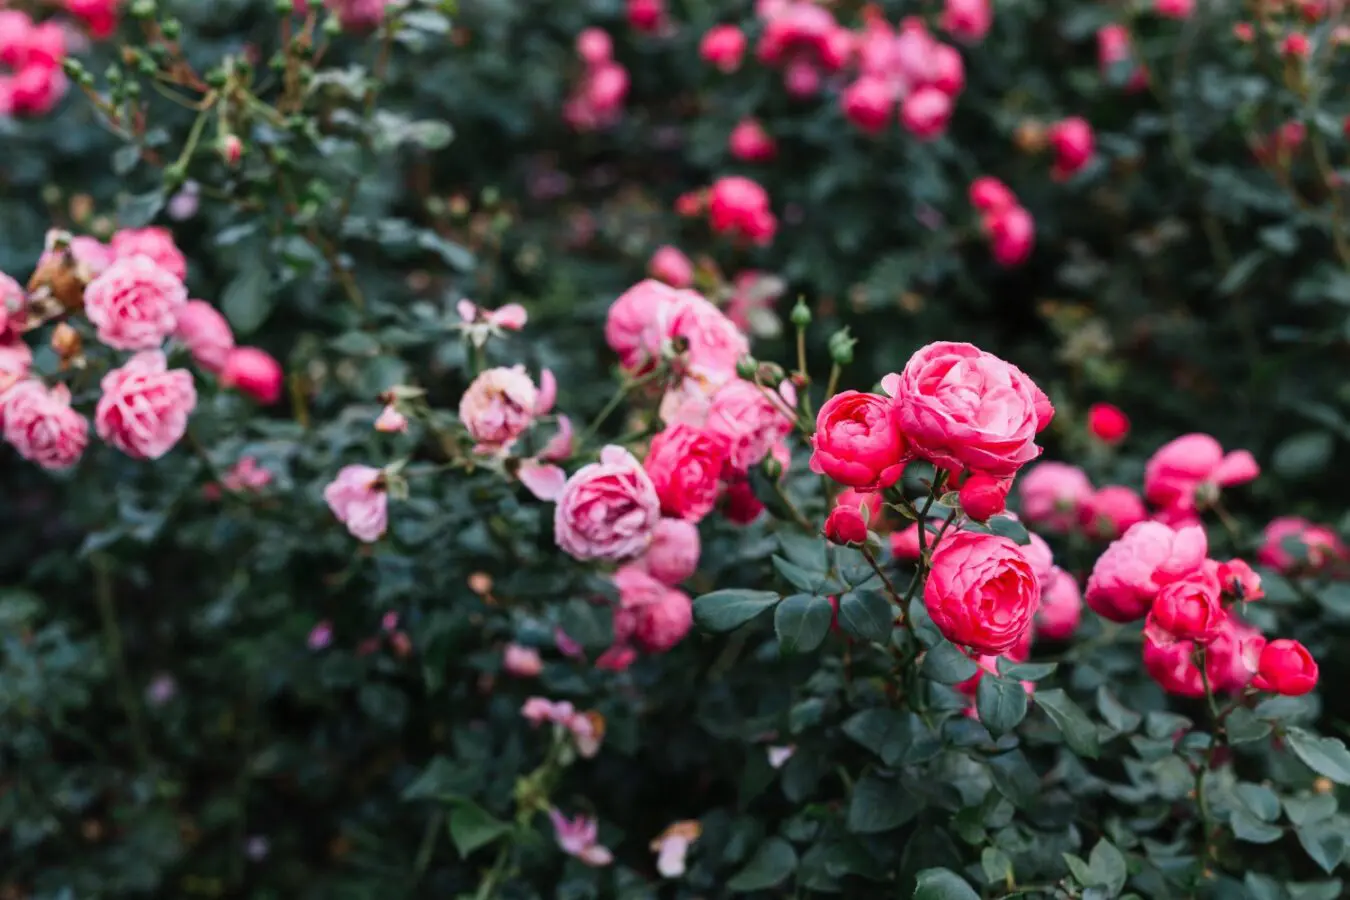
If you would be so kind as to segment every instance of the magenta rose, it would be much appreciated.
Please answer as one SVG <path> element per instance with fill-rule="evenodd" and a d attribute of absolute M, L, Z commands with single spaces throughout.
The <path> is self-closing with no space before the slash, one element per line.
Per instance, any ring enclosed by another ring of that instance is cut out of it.
<path fill-rule="evenodd" d="M 647 548 L 660 516 L 660 502 L 650 478 L 630 452 L 621 447 L 610 445 L 602 449 L 599 461 L 582 467 L 567 480 L 558 499 L 555 511 L 555 538 L 560 548 L 578 560 L 624 560 L 638 555 Z"/>
<path fill-rule="evenodd" d="M 1132 621 L 1146 616 L 1162 586 L 1202 570 L 1208 549 L 1204 528 L 1192 526 L 1176 530 L 1159 522 L 1142 522 L 1134 525 L 1108 547 L 1098 559 L 1088 580 L 1085 598 L 1087 605 L 1105 618 L 1118 622 Z"/>
<path fill-rule="evenodd" d="M 991 534 L 962 531 L 947 535 L 932 555 L 932 567 L 924 589 L 924 601 L 931 618 L 945 637 L 956 645 L 969 647 L 982 654 L 1000 654 L 1011 650 L 1026 638 L 1041 598 L 1041 589 L 1035 573 L 1021 549 L 1009 539 Z"/>
<path fill-rule="evenodd" d="M 191 373 L 183 369 L 168 370 L 164 354 L 158 350 L 138 353 L 122 366 L 109 372 L 101 381 L 102 395 L 97 405 L 95 419 L 97 434 L 104 440 L 128 455 L 140 459 L 157 459 L 170 450 L 186 432 L 188 416 L 196 406 L 197 396 Z"/>
<path fill-rule="evenodd" d="M 1039 463 L 1025 472 L 1017 482 L 1021 513 L 1028 523 L 1045 526 L 1055 531 L 1066 532 L 1071 530 L 1078 521 L 1080 507 L 1093 495 L 1093 488 L 1085 472 L 1077 466 L 1052 461 Z"/>
<path fill-rule="evenodd" d="M 374 542 L 383 535 L 387 527 L 388 494 L 383 485 L 383 472 L 379 469 L 362 465 L 349 465 L 340 470 L 335 480 L 325 487 L 324 498 L 335 517 L 348 528 L 349 532 L 359 540 L 368 543 Z"/>
<path fill-rule="evenodd" d="M 916 351 L 899 375 L 888 375 L 882 384 L 898 405 L 900 427 L 917 454 L 939 466 L 956 471 L 969 470 L 999 477 L 1010 476 L 1042 452 L 1033 439 L 1053 418 L 1053 408 L 1045 394 L 1018 368 L 969 344 L 937 342 Z"/>
<path fill-rule="evenodd" d="M 5 439 L 24 458 L 50 470 L 62 470 L 72 467 L 79 459 L 88 443 L 88 421 L 70 407 L 70 392 L 63 384 L 49 388 L 37 380 L 24 380 L 0 394 L 0 409 L 3 413 Z"/>
<path fill-rule="evenodd" d="M 657 491 L 663 514 L 697 523 L 712 510 L 718 498 L 720 486 L 719 481 L 727 456 L 727 445 L 721 437 L 679 422 L 667 427 L 653 438 L 646 458 L 643 464 Z"/>
<path fill-rule="evenodd" d="M 127 350 L 157 349 L 175 330 L 177 313 L 187 302 L 187 292 L 180 279 L 145 256 L 132 256 L 117 260 L 87 286 L 84 294 L 86 315 L 96 328 L 99 340 L 110 347 Z"/>
<path fill-rule="evenodd" d="M 889 399 L 873 394 L 846 390 L 831 397 L 819 410 L 812 442 L 813 452 L 810 462 L 811 471 L 826 475 L 837 482 L 859 490 L 875 491 L 891 487 L 902 475 L 908 449 L 898 422 L 898 410 Z"/>
<path fill-rule="evenodd" d="M 177 247 L 169 230 L 162 227 L 153 226 L 137 229 L 124 229 L 114 234 L 110 242 L 111 250 L 118 260 L 140 255 L 150 258 L 155 264 L 181 281 L 186 280 L 187 266 L 185 257 Z"/>
<path fill-rule="evenodd" d="M 226 319 L 215 308 L 205 301 L 193 299 L 184 304 L 176 316 L 175 336 L 189 351 L 198 365 L 209 372 L 218 373 L 223 369 L 235 344 L 234 335 Z"/>

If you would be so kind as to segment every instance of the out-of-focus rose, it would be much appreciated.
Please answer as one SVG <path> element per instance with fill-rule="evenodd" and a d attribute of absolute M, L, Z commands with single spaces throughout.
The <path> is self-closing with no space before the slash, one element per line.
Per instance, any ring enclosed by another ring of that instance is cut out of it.
<path fill-rule="evenodd" d="M 537 649 L 510 642 L 503 650 L 503 670 L 512 675 L 519 677 L 536 677 L 542 670 L 542 660 Z"/>
<path fill-rule="evenodd" d="M 1233 559 L 1220 564 L 1218 571 L 1219 583 L 1225 597 L 1242 602 L 1249 602 L 1262 599 L 1265 595 L 1259 574 L 1254 571 L 1248 563 L 1240 559 Z"/>
<path fill-rule="evenodd" d="M 1125 413 L 1117 407 L 1108 403 L 1096 403 L 1089 408 L 1088 419 L 1088 430 L 1096 438 L 1106 444 L 1113 445 L 1122 441 L 1129 432 L 1130 422 Z"/>
<path fill-rule="evenodd" d="M 700 43 L 700 55 L 703 60 L 726 74 L 736 71 L 740 66 L 746 46 L 746 37 L 737 25 L 723 24 L 710 28 L 704 35 Z"/>
<path fill-rule="evenodd" d="M 1158 522 L 1143 522 L 1134 525 L 1108 547 L 1096 562 L 1088 582 L 1085 597 L 1087 605 L 1102 616 L 1116 622 L 1126 622 L 1145 617 L 1162 586 L 1201 570 L 1208 548 L 1204 528 L 1193 526 L 1175 530 Z"/>
<path fill-rule="evenodd" d="M 156 349 L 175 331 L 177 313 L 187 303 L 187 292 L 180 279 L 148 257 L 138 255 L 118 259 L 86 287 L 84 294 L 85 312 L 96 328 L 99 340 L 110 347 L 127 350 Z"/>
<path fill-rule="evenodd" d="M 177 247 L 169 229 L 157 226 L 134 229 L 123 229 L 114 234 L 110 242 L 110 248 L 118 259 L 125 259 L 137 256 L 146 256 L 163 270 L 171 274 L 181 282 L 188 276 L 186 258 Z"/>
<path fill-rule="evenodd" d="M 25 380 L 11 387 L 0 396 L 0 414 L 3 418 L 5 440 L 24 458 L 50 470 L 70 469 L 79 459 L 88 443 L 88 421 L 70 406 L 70 394 L 65 385 L 57 385 L 49 389 L 38 380 Z"/>
<path fill-rule="evenodd" d="M 1079 507 L 1080 522 L 1087 536 L 1100 539 L 1114 539 L 1134 525 L 1147 519 L 1147 511 L 1140 496 L 1131 488 L 1113 485 L 1105 487 L 1092 493 Z"/>
<path fill-rule="evenodd" d="M 1054 567 L 1049 578 L 1042 581 L 1042 592 L 1041 603 L 1035 617 L 1036 633 L 1050 640 L 1068 640 L 1077 629 L 1082 617 L 1082 597 L 1076 580 L 1061 568 Z"/>
<path fill-rule="evenodd" d="M 269 405 L 276 403 L 280 398 L 283 379 L 283 373 L 279 362 L 267 352 L 255 347 L 235 347 L 228 354 L 219 375 L 221 386 L 234 388 L 262 404 Z"/>
<path fill-rule="evenodd" d="M 354 537 L 368 543 L 373 542 L 383 535 L 387 527 L 387 513 L 388 495 L 383 484 L 383 474 L 381 470 L 365 465 L 350 465 L 341 469 L 335 479 L 324 489 L 324 499 L 336 518 L 345 525 Z"/>
<path fill-rule="evenodd" d="M 1334 561 L 1346 559 L 1347 551 L 1339 536 L 1329 527 L 1315 524 L 1301 517 L 1278 517 L 1270 522 L 1263 531 L 1263 542 L 1257 553 L 1257 562 L 1283 572 L 1288 572 L 1303 568 L 1317 570 Z"/>
<path fill-rule="evenodd" d="M 688 579 L 696 570 L 701 550 L 701 543 L 697 527 L 692 523 L 681 519 L 663 518 L 656 524 L 648 550 L 633 564 L 638 566 L 658 580 L 667 585 L 676 585 Z"/>
<path fill-rule="evenodd" d="M 1093 488 L 1085 472 L 1076 466 L 1052 461 L 1040 463 L 1026 471 L 1017 481 L 1022 516 L 1029 523 L 1064 532 L 1071 530 L 1078 522 L 1080 508 L 1093 495 Z"/>
<path fill-rule="evenodd" d="M 724 384 L 713 397 L 707 417 L 706 428 L 708 432 L 723 439 L 728 447 L 727 473 L 738 477 L 763 460 L 773 446 L 793 431 L 796 403 L 796 394 L 790 383 L 785 380 L 777 392 L 737 379 Z"/>
<path fill-rule="evenodd" d="M 693 264 L 682 251 L 672 245 L 663 245 L 654 252 L 648 264 L 648 271 L 651 276 L 676 288 L 687 288 L 692 284 L 694 276 Z"/>
<path fill-rule="evenodd" d="M 538 412 L 539 390 L 526 372 L 523 365 L 511 367 L 501 367 L 485 370 L 476 377 L 459 401 L 459 416 L 466 429 L 484 452 L 491 452 L 509 447 L 533 422 Z"/>
<path fill-rule="evenodd" d="M 661 503 L 661 509 L 665 515 L 696 522 L 708 514 L 716 504 L 719 491 L 719 480 L 726 462 L 728 448 L 723 437 L 679 422 L 669 426 L 654 437 L 643 465 L 651 479 Z"/>
<path fill-rule="evenodd" d="M 1144 478 L 1145 497 L 1152 505 L 1183 512 L 1190 512 L 1217 498 L 1220 489 L 1248 482 L 1259 476 L 1259 467 L 1250 453 L 1244 450 L 1225 453 L 1216 439 L 1206 434 L 1194 433 L 1179 437 L 1159 448 L 1147 463 Z"/>
<path fill-rule="evenodd" d="M 196 362 L 205 370 L 216 374 L 223 368 L 230 352 L 235 346 L 234 335 L 226 319 L 215 308 L 205 301 L 193 299 L 186 302 L 177 312 L 174 336 L 186 346 Z"/>

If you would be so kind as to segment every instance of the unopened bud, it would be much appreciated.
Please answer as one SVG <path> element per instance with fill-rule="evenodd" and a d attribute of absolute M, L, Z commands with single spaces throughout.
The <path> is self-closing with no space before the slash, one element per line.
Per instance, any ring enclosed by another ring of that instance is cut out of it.
<path fill-rule="evenodd" d="M 274 0 L 274 9 L 277 14 L 282 15 L 290 15 L 293 11 L 293 4 L 292 0 Z"/>
<path fill-rule="evenodd" d="M 853 350 L 857 342 L 850 335 L 847 327 L 835 333 L 829 338 L 828 345 L 832 360 L 837 365 L 842 366 L 852 364 L 854 357 Z"/>
<path fill-rule="evenodd" d="M 323 32 L 330 37 L 335 37 L 340 35 L 343 29 L 340 20 L 334 15 L 326 18 L 323 24 Z"/>
<path fill-rule="evenodd" d="M 752 357 L 747 355 L 738 360 L 736 370 L 738 377 L 745 380 L 754 380 L 758 366 L 758 362 Z"/>
<path fill-rule="evenodd" d="M 67 361 L 79 355 L 82 350 L 82 339 L 77 330 L 68 323 L 62 322 L 56 326 L 51 335 L 50 344 L 51 348 L 63 361 Z"/>
<path fill-rule="evenodd" d="M 769 387 L 777 387 L 786 377 L 785 371 L 779 364 L 771 362 L 763 362 L 756 368 L 756 380 L 760 383 Z"/>
<path fill-rule="evenodd" d="M 222 159 L 228 166 L 233 167 L 238 165 L 243 155 L 243 144 L 240 138 L 234 134 L 226 134 L 220 139 L 219 151 Z"/>
<path fill-rule="evenodd" d="M 781 461 L 771 454 L 765 457 L 762 463 L 762 470 L 770 479 L 777 480 L 782 476 L 784 470 Z"/>
<path fill-rule="evenodd" d="M 790 315 L 790 319 L 793 325 L 799 329 L 808 327 L 811 323 L 812 317 L 810 310 L 807 306 L 802 298 L 799 298 L 792 310 Z"/>
<path fill-rule="evenodd" d="M 181 24 L 176 18 L 168 18 L 160 23 L 160 30 L 164 37 L 169 40 L 177 40 L 181 33 Z"/>
<path fill-rule="evenodd" d="M 156 13 L 156 9 L 157 5 L 155 0 L 135 0 L 130 7 L 130 13 L 133 18 L 140 19 L 148 19 L 153 17 Z"/>

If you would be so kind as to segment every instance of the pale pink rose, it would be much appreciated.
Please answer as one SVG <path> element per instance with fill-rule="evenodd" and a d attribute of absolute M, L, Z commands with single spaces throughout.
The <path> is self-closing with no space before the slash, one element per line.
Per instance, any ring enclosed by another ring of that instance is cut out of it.
<path fill-rule="evenodd" d="M 78 461 L 88 443 L 88 421 L 70 407 L 70 394 L 65 385 L 57 385 L 49 389 L 39 381 L 26 379 L 0 395 L 0 407 L 3 411 L 5 440 L 24 458 L 52 470 L 68 469 Z"/>
<path fill-rule="evenodd" d="M 688 346 L 684 354 L 683 372 L 706 384 L 720 385 L 734 378 L 737 362 L 749 352 L 748 340 L 723 312 L 703 297 L 691 291 L 681 291 L 675 302 L 658 307 L 656 322 L 644 334 L 644 350 L 649 360 L 667 356 L 678 340 Z"/>
<path fill-rule="evenodd" d="M 1087 536 L 1102 539 L 1113 539 L 1122 534 L 1135 524 L 1149 518 L 1142 500 L 1134 490 L 1125 486 L 1114 485 L 1105 487 L 1095 492 L 1083 502 L 1079 509 L 1080 522 Z M 1189 517 L 1182 517 L 1176 520 L 1163 522 L 1174 528 L 1196 523 Z"/>
<path fill-rule="evenodd" d="M 1086 473 L 1076 466 L 1054 461 L 1040 463 L 1027 470 L 1017 481 L 1022 515 L 1027 522 L 1059 532 L 1068 532 L 1077 524 L 1080 506 L 1092 496 L 1093 489 Z"/>
<path fill-rule="evenodd" d="M 349 465 L 340 470 L 336 478 L 324 489 L 324 498 L 336 518 L 345 525 L 353 536 L 364 542 L 373 542 L 383 535 L 387 527 L 388 495 L 382 483 L 383 473 L 380 469 L 362 465 Z"/>
<path fill-rule="evenodd" d="M 258 491 L 270 484 L 273 477 L 271 472 L 257 464 L 257 460 L 251 456 L 246 456 L 241 458 L 233 468 L 222 476 L 221 486 L 233 492 Z"/>
<path fill-rule="evenodd" d="M 701 551 L 699 532 L 695 524 L 681 519 L 663 518 L 658 523 L 653 533 L 652 541 L 647 551 L 634 563 L 659 581 L 672 586 L 683 582 L 695 572 Z"/>
<path fill-rule="evenodd" d="M 753 466 L 761 462 L 774 445 L 792 433 L 795 425 L 796 391 L 786 379 L 776 391 L 739 379 L 734 379 L 722 386 L 712 398 L 706 424 L 707 431 L 722 438 L 728 447 L 727 467 L 730 474 L 743 475 Z"/>
<path fill-rule="evenodd" d="M 565 701 L 551 701 L 545 698 L 534 696 L 527 699 L 522 705 L 521 714 L 530 724 L 536 727 L 546 722 L 565 726 L 577 713 L 572 703 Z"/>
<path fill-rule="evenodd" d="M 899 375 L 887 375 L 882 384 L 898 405 L 900 427 L 916 454 L 952 471 L 970 470 L 999 477 L 1011 476 L 1024 464 L 1039 456 L 1041 450 L 1034 442 L 1037 433 L 1048 425 L 1055 412 L 1046 395 L 1018 368 L 967 343 L 937 342 L 916 351 Z"/>
<path fill-rule="evenodd" d="M 84 293 L 86 315 L 96 328 L 99 340 L 110 347 L 127 350 L 157 349 L 175 331 L 177 313 L 187 303 L 187 292 L 180 279 L 162 268 L 147 256 L 132 256 L 119 259 L 88 285 Z"/>
<path fill-rule="evenodd" d="M 548 814 L 555 832 L 555 838 L 560 849 L 589 866 L 600 867 L 609 865 L 613 859 L 611 851 L 598 843 L 598 822 L 593 818 L 580 815 L 570 820 L 555 808 L 550 808 Z"/>
<path fill-rule="evenodd" d="M 382 409 L 374 424 L 374 430 L 384 433 L 405 433 L 409 425 L 408 418 L 393 405 L 389 404 Z"/>
<path fill-rule="evenodd" d="M 643 368 L 653 361 L 648 355 L 646 334 L 656 327 L 660 309 L 674 305 L 681 294 L 679 290 L 654 279 L 645 279 L 621 294 L 609 308 L 605 328 L 605 337 L 609 347 L 617 353 L 624 368 L 635 370 Z"/>
<path fill-rule="evenodd" d="M 175 337 L 185 345 L 196 362 L 205 370 L 216 374 L 222 369 L 235 343 L 234 335 L 226 319 L 215 308 L 205 301 L 193 299 L 186 302 L 176 313 Z"/>
<path fill-rule="evenodd" d="M 503 670 L 516 677 L 533 677 L 539 675 L 542 670 L 542 660 L 538 651 L 534 648 L 513 643 L 509 643 L 503 651 Z"/>
<path fill-rule="evenodd" d="M 1220 488 L 1249 482 L 1259 475 L 1259 467 L 1250 453 L 1244 450 L 1234 451 L 1225 454 L 1217 440 L 1208 434 L 1193 433 L 1175 439 L 1157 450 L 1146 465 L 1144 483 L 1146 499 L 1155 506 L 1185 512 L 1201 507 L 1217 498 Z"/>
<path fill-rule="evenodd" d="M 0 343 L 0 394 L 19 381 L 27 377 L 31 369 L 33 360 L 31 348 L 19 336 L 11 335 Z M 3 404 L 0 404 L 0 427 L 3 427 Z"/>
<path fill-rule="evenodd" d="M 603 559 L 617 561 L 637 556 L 648 546 L 660 514 L 659 498 L 649 477 L 631 453 L 621 447 L 611 445 L 602 449 L 599 461 L 582 467 L 568 479 L 559 497 L 555 511 L 555 538 L 561 549 L 578 560 Z"/>
<path fill-rule="evenodd" d="M 461 299 L 456 305 L 456 309 L 462 321 L 457 327 L 464 332 L 466 337 L 476 346 L 484 346 L 490 338 L 503 336 L 503 331 L 520 331 L 526 324 L 528 318 L 526 309 L 519 304 L 509 304 L 495 310 L 480 308 L 467 299 Z"/>
<path fill-rule="evenodd" d="M 566 473 L 558 466 L 541 462 L 537 459 L 524 459 L 516 470 L 516 476 L 521 482 L 537 499 L 547 502 L 555 502 L 561 494 L 566 482 Z"/>
<path fill-rule="evenodd" d="M 110 371 L 101 381 L 102 394 L 96 408 L 95 425 L 100 438 L 133 458 L 156 459 L 168 452 L 186 432 L 188 416 L 196 406 L 197 396 L 191 374 L 185 369 L 168 370 L 164 354 L 156 349 L 137 354 L 121 367 Z"/>
<path fill-rule="evenodd" d="M 1199 527 L 1189 527 L 1176 530 L 1157 522 L 1141 522 L 1128 529 L 1123 536 L 1112 543 L 1098 559 L 1089 578 L 1085 597 L 1087 605 L 1105 618 L 1118 622 L 1126 622 L 1143 618 L 1148 612 L 1159 590 L 1165 585 L 1202 569 L 1208 549 L 1205 531 Z"/>
<path fill-rule="evenodd" d="M 187 266 L 185 257 L 177 247 L 169 229 L 157 226 L 135 229 L 123 229 L 114 234 L 110 242 L 110 248 L 118 260 L 139 256 L 148 257 L 163 270 L 175 276 L 180 282 L 186 280 Z"/>
<path fill-rule="evenodd" d="M 17 335 L 23 325 L 28 302 L 26 290 L 17 281 L 0 271 L 0 336 Z"/>
<path fill-rule="evenodd" d="M 1041 604 L 1036 614 L 1035 625 L 1039 635 L 1051 640 L 1068 640 L 1076 630 L 1081 620 L 1083 603 L 1079 588 L 1074 576 L 1055 566 L 1047 580 L 1042 582 Z"/>
<path fill-rule="evenodd" d="M 508 448 L 535 420 L 539 403 L 539 390 L 521 365 L 509 368 L 501 367 L 485 370 L 475 378 L 461 399 L 459 406 L 459 415 L 466 429 L 484 451 Z"/>
<path fill-rule="evenodd" d="M 687 288 L 693 283 L 694 275 L 693 264 L 685 254 L 674 246 L 664 245 L 655 251 L 648 264 L 649 275 L 676 288 Z"/>

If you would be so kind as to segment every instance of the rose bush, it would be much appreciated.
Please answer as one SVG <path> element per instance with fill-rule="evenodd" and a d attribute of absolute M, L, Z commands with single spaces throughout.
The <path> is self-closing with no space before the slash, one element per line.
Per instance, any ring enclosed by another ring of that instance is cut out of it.
<path fill-rule="evenodd" d="M 1158 4 L 613 0 L 497 4 L 420 0 L 13 0 L 0 15 L 0 124 L 7 146 L 0 202 L 0 414 L 8 527 L 0 544 L 0 898 L 813 896 L 1333 898 L 1345 893 L 1350 703 L 1329 687 L 1345 676 L 1348 493 L 1335 476 L 1350 434 L 1343 374 L 1350 222 L 1344 210 L 1347 12 L 1342 3 Z"/>

